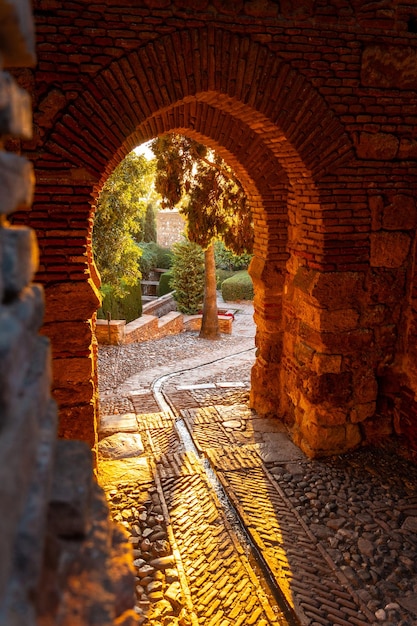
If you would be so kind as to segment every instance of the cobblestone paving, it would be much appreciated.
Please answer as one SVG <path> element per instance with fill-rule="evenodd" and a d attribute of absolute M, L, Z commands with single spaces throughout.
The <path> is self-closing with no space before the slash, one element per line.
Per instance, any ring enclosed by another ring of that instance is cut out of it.
<path fill-rule="evenodd" d="M 274 597 L 259 585 L 257 568 L 240 545 L 238 535 L 223 514 L 217 498 L 193 452 L 180 439 L 174 423 L 180 416 L 192 435 L 198 451 L 208 459 L 266 564 L 303 626 L 417 626 L 417 468 L 402 458 L 395 448 L 366 449 L 332 460 L 310 461 L 292 444 L 283 427 L 273 420 L 261 419 L 248 408 L 248 369 L 243 357 L 226 363 L 223 375 L 219 363 L 191 370 L 167 380 L 163 388 L 174 412 L 157 411 L 147 381 L 127 385 L 119 396 L 112 375 L 103 387 L 102 407 L 108 415 L 137 412 L 137 431 L 143 440 L 145 457 L 123 460 L 106 489 L 115 516 L 127 528 L 134 551 L 137 574 L 137 610 L 139 623 L 154 626 L 233 626 L 285 624 L 285 618 L 276 612 Z M 145 359 L 144 349 L 132 352 L 131 374 L 136 374 L 138 356 Z M 228 386 L 240 378 L 245 387 Z M 191 337 L 187 350 L 198 345 Z M 111 420 L 105 427 L 111 432 Z"/>
<path fill-rule="evenodd" d="M 273 598 L 264 591 L 240 542 L 225 516 L 213 489 L 208 482 L 200 460 L 191 452 L 185 452 L 174 425 L 175 417 L 171 412 L 137 414 L 137 432 L 141 435 L 148 458 L 145 466 L 154 467 L 140 482 L 135 477 L 135 468 L 130 470 L 130 480 L 102 479 L 114 518 L 125 527 L 134 550 L 137 600 L 136 610 L 140 624 L 156 626 L 269 626 L 288 626 L 287 621 Z M 119 475 L 125 477 L 130 465 L 124 471 L 122 459 L 119 463 Z"/>
<path fill-rule="evenodd" d="M 162 480 L 162 487 L 169 511 L 174 535 L 179 539 L 178 546 L 196 612 L 200 623 L 212 626 L 216 624 L 229 625 L 252 625 L 281 624 L 263 593 L 249 563 L 231 530 L 220 513 L 207 482 L 201 474 L 196 474 L 177 476 L 176 472 Z"/>

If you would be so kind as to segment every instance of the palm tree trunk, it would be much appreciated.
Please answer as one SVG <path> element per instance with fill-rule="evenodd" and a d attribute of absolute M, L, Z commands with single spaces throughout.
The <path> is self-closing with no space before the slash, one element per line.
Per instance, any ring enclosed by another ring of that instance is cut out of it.
<path fill-rule="evenodd" d="M 205 251 L 205 285 L 202 322 L 199 337 L 207 339 L 219 339 L 220 337 L 218 318 L 216 283 L 215 263 L 214 250 L 214 246 L 210 245 Z"/>

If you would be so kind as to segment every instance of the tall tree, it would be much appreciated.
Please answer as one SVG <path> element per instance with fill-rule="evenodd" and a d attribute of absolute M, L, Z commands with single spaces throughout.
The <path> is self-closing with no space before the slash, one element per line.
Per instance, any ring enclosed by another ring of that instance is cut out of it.
<path fill-rule="evenodd" d="M 123 295 L 124 287 L 135 285 L 141 278 L 138 263 L 141 255 L 141 251 L 137 243 L 141 219 L 145 214 L 149 196 L 153 183 L 155 168 L 154 161 L 149 161 L 142 155 L 131 152 L 115 169 L 109 177 L 103 187 L 98 200 L 93 231 L 93 252 L 103 284 L 111 285 L 115 295 Z"/>
<path fill-rule="evenodd" d="M 172 208 L 178 205 L 180 210 L 187 217 L 187 233 L 189 239 L 202 246 L 205 252 L 205 289 L 202 324 L 200 337 L 214 339 L 219 337 L 216 295 L 214 241 L 220 239 L 230 249 L 237 254 L 252 251 L 253 235 L 251 213 L 244 190 L 233 171 L 218 154 L 192 139 L 176 134 L 170 134 L 159 137 L 152 142 L 151 146 L 156 158 L 156 173 L 155 188 L 162 195 L 164 207 Z"/>

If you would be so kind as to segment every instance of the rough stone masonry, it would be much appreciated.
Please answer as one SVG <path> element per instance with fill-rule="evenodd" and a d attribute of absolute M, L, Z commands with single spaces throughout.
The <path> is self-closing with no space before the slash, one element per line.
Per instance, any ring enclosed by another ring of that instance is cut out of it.
<path fill-rule="evenodd" d="M 108 174 L 133 147 L 167 131 L 182 132 L 218 150 L 239 176 L 250 200 L 254 219 L 255 255 L 250 271 L 254 282 L 258 356 L 252 374 L 251 405 L 263 415 L 274 415 L 291 426 L 294 440 L 310 457 L 339 453 L 392 433 L 403 436 L 414 450 L 417 446 L 415 268 L 417 126 L 416 107 L 417 8 L 406 1 L 330 0 L 273 1 L 267 0 L 142 0 L 100 0 L 84 1 L 34 0 L 38 63 L 35 68 L 16 71 L 17 82 L 31 93 L 34 105 L 33 139 L 24 138 L 13 144 L 32 161 L 37 178 L 33 209 L 28 217 L 17 215 L 14 222 L 26 221 L 37 231 L 41 258 L 37 278 L 46 288 L 46 318 L 42 332 L 51 338 L 54 358 L 53 395 L 59 406 L 59 434 L 94 443 L 97 401 L 97 352 L 94 336 L 98 278 L 93 262 L 91 243 L 95 200 Z"/>
<path fill-rule="evenodd" d="M 124 535 L 110 520 L 103 494 L 94 481 L 91 449 L 83 442 L 57 440 L 57 406 L 51 395 L 51 355 L 49 339 L 39 334 L 44 312 L 43 288 L 32 281 L 40 260 L 35 232 L 27 226 L 11 226 L 7 218 L 16 210 L 30 211 L 34 185 L 33 167 L 25 157 L 4 150 L 4 140 L 14 138 L 32 140 L 31 98 L 2 67 L 33 66 L 35 62 L 33 20 L 29 1 L 0 0 L 0 512 L 0 626 L 40 626 L 48 624 L 65 624 L 74 619 L 81 626 L 98 622 L 103 625 L 135 623 L 131 610 L 134 600 L 132 558 Z"/>

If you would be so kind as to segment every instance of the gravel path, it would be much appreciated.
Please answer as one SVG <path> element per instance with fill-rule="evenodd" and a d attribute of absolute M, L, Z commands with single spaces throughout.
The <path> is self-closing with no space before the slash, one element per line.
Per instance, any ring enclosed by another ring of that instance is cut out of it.
<path fill-rule="evenodd" d="M 130 378 L 147 370 L 152 370 L 165 367 L 167 372 L 176 367 L 179 363 L 200 357 L 201 361 L 211 361 L 219 358 L 235 350 L 238 351 L 242 349 L 242 338 L 231 335 L 222 335 L 221 339 L 215 341 L 200 339 L 196 332 L 187 332 L 179 335 L 170 336 L 157 340 L 134 344 L 118 346 L 100 346 L 98 359 L 99 369 L 99 393 L 108 395 L 118 392 L 119 388 Z M 224 372 L 219 372 L 220 380 L 231 379 L 244 373 L 245 379 L 249 380 L 249 370 L 247 366 L 241 367 L 232 365 Z"/>

